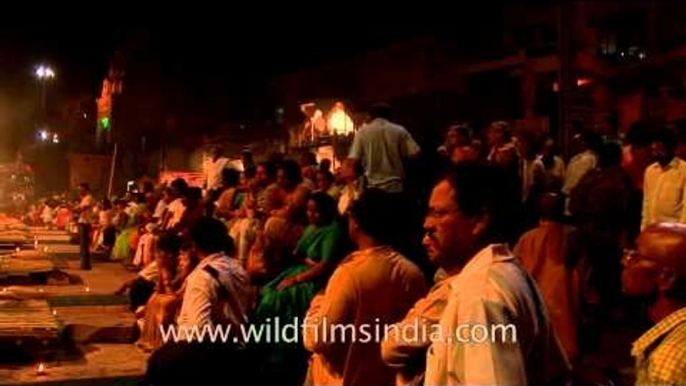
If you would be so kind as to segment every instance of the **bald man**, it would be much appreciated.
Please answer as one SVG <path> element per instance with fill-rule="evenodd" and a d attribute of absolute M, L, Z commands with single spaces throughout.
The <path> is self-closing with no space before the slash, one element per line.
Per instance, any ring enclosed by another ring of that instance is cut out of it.
<path fill-rule="evenodd" d="M 624 269 L 622 276 L 623 292 L 628 295 L 642 298 L 649 303 L 649 316 L 656 325 L 634 342 L 632 353 L 636 360 L 636 385 L 678 384 L 686 385 L 686 225 L 661 223 L 646 227 L 637 240 L 637 249 L 626 253 L 623 261 Z"/>

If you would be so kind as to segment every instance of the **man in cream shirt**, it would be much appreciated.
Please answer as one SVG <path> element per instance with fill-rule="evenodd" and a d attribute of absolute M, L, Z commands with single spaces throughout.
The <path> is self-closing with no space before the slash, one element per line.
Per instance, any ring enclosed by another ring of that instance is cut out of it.
<path fill-rule="evenodd" d="M 508 201 L 499 196 L 504 193 L 498 186 L 501 176 L 490 166 L 468 163 L 458 164 L 456 170 L 433 189 L 424 226 L 426 233 L 423 243 L 433 263 L 444 269 L 448 274 L 445 306 L 437 322 L 442 336 L 434 336 L 427 351 L 425 385 L 546 385 L 564 382 L 570 370 L 568 361 L 551 327 L 544 302 L 533 280 L 502 240 L 505 232 L 501 225 L 505 216 L 502 205 Z"/>
<path fill-rule="evenodd" d="M 676 142 L 676 137 L 673 132 L 665 128 L 656 136 L 651 146 L 651 154 L 656 161 L 645 170 L 644 185 L 644 197 L 642 214 L 641 229 L 656 223 L 667 222 L 686 223 L 686 162 L 675 156 Z"/>
<path fill-rule="evenodd" d="M 407 130 L 403 127 L 390 122 L 390 107 L 383 105 L 376 105 L 370 112 L 371 122 L 361 127 L 355 135 L 348 158 L 360 163 L 364 168 L 369 188 L 377 188 L 392 193 L 402 193 L 405 189 L 405 180 L 406 176 L 405 161 L 419 157 L 420 148 Z"/>

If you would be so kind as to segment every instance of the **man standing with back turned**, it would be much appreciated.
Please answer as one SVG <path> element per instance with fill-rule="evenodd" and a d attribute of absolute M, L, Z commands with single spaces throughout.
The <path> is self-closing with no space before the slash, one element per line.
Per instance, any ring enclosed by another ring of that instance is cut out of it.
<path fill-rule="evenodd" d="M 392 193 L 400 193 L 404 192 L 405 174 L 404 162 L 410 159 L 417 158 L 421 149 L 404 127 L 390 122 L 390 107 L 384 104 L 380 104 L 373 107 L 370 112 L 371 122 L 361 127 L 355 136 L 348 158 L 360 162 L 365 171 L 369 188 L 377 188 Z"/>

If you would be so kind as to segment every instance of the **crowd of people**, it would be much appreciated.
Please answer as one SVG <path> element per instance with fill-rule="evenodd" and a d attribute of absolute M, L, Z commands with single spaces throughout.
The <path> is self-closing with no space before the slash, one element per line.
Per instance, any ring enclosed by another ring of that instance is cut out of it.
<path fill-rule="evenodd" d="M 228 168 L 216 151 L 205 192 L 179 179 L 158 191 L 151 185 L 135 196 L 96 205 L 87 185 L 81 187 L 81 203 L 75 208 L 82 237 L 82 269 L 90 269 L 90 251 L 102 252 L 138 271 L 137 278 L 123 284 L 118 293 L 128 293 L 140 327 L 139 348 L 152 352 L 145 381 L 153 386 L 225 376 L 228 366 L 255 379 L 284 384 L 328 385 L 567 384 L 573 377 L 582 353 L 605 323 L 626 323 L 641 316 L 642 304 L 653 326 L 633 347 L 638 384 L 686 384 L 686 166 L 679 153 L 686 139 L 671 127 L 637 121 L 622 139 L 616 131 L 599 132 L 576 125 L 576 154 L 566 163 L 551 138 L 513 132 L 505 121 L 492 123 L 481 136 L 465 124 L 448 127 L 443 145 L 436 150 L 421 149 L 406 129 L 392 122 L 388 105 L 374 107 L 369 120 L 355 135 L 348 157 L 335 171 L 330 162 L 305 152 L 299 160 L 277 157 L 254 165 L 249 153 L 243 155 L 243 171 Z M 461 325 L 514 325 L 517 332 L 517 342 L 488 340 L 477 343 L 431 338 L 425 334 L 398 336 L 398 331 L 441 327 L 441 331 L 454 331 Z M 224 325 L 234 326 L 233 344 L 162 340 L 160 325 L 184 328 Z M 245 341 L 239 326 L 268 324 L 275 321 L 300 320 L 304 326 L 296 341 Z M 327 340 L 327 329 L 334 325 L 362 326 L 375 323 L 390 328 L 382 339 L 363 342 Z M 432 189 L 429 197 L 415 197 L 408 188 L 413 182 L 407 166 L 423 157 L 431 160 Z M 423 223 L 416 221 L 422 208 L 425 214 Z"/>

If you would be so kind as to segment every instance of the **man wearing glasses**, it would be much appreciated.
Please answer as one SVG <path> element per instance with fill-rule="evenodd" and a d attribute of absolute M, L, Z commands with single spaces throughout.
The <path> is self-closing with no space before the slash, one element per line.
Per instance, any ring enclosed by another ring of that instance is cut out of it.
<path fill-rule="evenodd" d="M 679 384 L 686 384 L 686 225 L 661 223 L 646 227 L 638 238 L 636 250 L 625 251 L 623 262 L 624 268 L 622 276 L 623 293 L 645 300 L 648 304 L 649 317 L 656 324 L 633 344 L 632 355 L 636 361 L 636 385 Z"/>
<path fill-rule="evenodd" d="M 386 363 L 399 371 L 399 380 L 415 384 L 422 377 L 417 368 L 425 357 L 425 371 L 423 383 L 427 385 L 539 385 L 564 384 L 569 374 L 569 363 L 552 329 L 545 304 L 534 281 L 505 243 L 507 209 L 501 195 L 506 193 L 498 183 L 502 178 L 502 171 L 492 166 L 467 162 L 457 165 L 447 177 L 436 185 L 430 197 L 428 213 L 424 223 L 425 234 L 423 244 L 432 263 L 444 269 L 448 276 L 432 290 L 427 297 L 419 301 L 400 323 L 401 331 L 406 331 L 405 326 L 435 325 L 430 330 L 445 332 L 443 336 L 427 338 L 413 334 L 399 337 L 389 334 L 382 345 L 382 355 Z M 477 326 L 494 331 L 493 326 L 515 326 L 516 337 L 494 334 L 483 339 L 467 334 L 462 335 L 462 326 Z"/>

